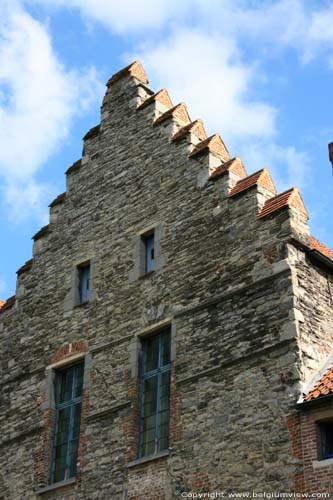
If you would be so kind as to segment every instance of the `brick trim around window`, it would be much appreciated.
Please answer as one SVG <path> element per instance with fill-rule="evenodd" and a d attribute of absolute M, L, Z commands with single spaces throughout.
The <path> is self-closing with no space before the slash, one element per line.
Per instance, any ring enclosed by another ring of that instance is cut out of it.
<path fill-rule="evenodd" d="M 80 422 L 80 433 L 78 451 L 76 481 L 72 483 L 78 488 L 80 487 L 81 475 L 85 462 L 86 440 L 85 434 L 87 422 L 87 417 L 89 409 L 89 400 L 91 357 L 86 342 L 75 342 L 66 344 L 59 348 L 49 361 L 48 365 L 46 368 L 45 387 L 42 394 L 42 399 L 41 410 L 43 415 L 44 425 L 44 430 L 40 438 L 40 446 L 33 452 L 34 466 L 34 483 L 36 491 L 46 488 L 50 483 L 50 475 L 54 434 L 56 418 L 54 391 L 54 378 L 55 370 L 61 368 L 71 365 L 81 360 L 84 361 L 84 372 L 83 385 L 82 404 Z"/>

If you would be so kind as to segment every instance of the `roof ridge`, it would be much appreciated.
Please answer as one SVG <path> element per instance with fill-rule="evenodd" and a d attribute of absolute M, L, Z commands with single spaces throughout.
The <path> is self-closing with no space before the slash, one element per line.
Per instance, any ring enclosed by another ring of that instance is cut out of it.
<path fill-rule="evenodd" d="M 227 197 L 232 197 L 244 192 L 253 187 L 261 185 L 261 186 L 266 188 L 270 192 L 274 193 L 276 192 L 274 184 L 269 171 L 267 168 L 263 167 L 263 168 L 239 180 L 234 187 L 233 187 Z M 264 184 L 266 178 L 266 186 Z M 262 178 L 262 183 L 260 182 Z"/>
<path fill-rule="evenodd" d="M 293 187 L 289 189 L 268 199 L 265 203 L 262 209 L 258 215 L 259 219 L 267 216 L 284 208 L 292 206 L 293 198 L 297 195 L 300 200 L 301 206 L 298 207 L 294 206 L 292 207 L 301 212 L 308 218 L 308 214 L 303 201 L 302 197 L 298 188 L 297 187 Z"/>
<path fill-rule="evenodd" d="M 190 118 L 189 114 L 187 110 L 187 107 L 185 103 L 182 102 L 177 104 L 168 110 L 166 111 L 161 115 L 154 121 L 154 125 L 157 125 L 170 118 L 173 116 L 177 116 L 175 112 L 181 109 L 183 109 L 186 115 L 187 115 L 187 119 L 190 120 Z"/>
<path fill-rule="evenodd" d="M 165 101 L 169 104 L 165 104 L 166 106 L 170 105 L 170 107 L 173 107 L 173 104 L 168 92 L 166 88 L 162 88 L 140 104 L 137 108 L 137 110 L 139 110 L 143 109 L 151 104 L 158 99 L 159 103 L 163 101 L 159 101 L 158 97 L 162 96 L 166 97 Z"/>
<path fill-rule="evenodd" d="M 147 76 L 143 67 L 140 61 L 136 60 L 117 72 L 111 76 L 106 85 L 108 86 L 114 83 L 124 77 L 128 76 L 128 75 L 132 76 L 136 78 L 140 81 L 145 84 L 149 83 Z"/>

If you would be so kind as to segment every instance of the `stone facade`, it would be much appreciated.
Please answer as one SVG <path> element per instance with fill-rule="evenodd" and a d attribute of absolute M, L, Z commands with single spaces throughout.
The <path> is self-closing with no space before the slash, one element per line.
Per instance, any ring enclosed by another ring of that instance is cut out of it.
<path fill-rule="evenodd" d="M 101 123 L 85 134 L 82 158 L 66 170 L 67 190 L 50 204 L 50 222 L 34 236 L 33 258 L 18 271 L 16 295 L 1 305 L 0 498 L 4 500 L 63 499 L 165 500 L 181 498 L 183 492 L 290 492 L 333 491 L 333 480 L 314 480 L 319 469 L 303 461 L 308 435 L 301 430 L 310 414 L 297 405 L 306 384 L 333 350 L 332 292 L 333 254 L 315 245 L 307 224 L 307 213 L 300 194 L 295 188 L 277 196 L 272 179 L 266 169 L 248 177 L 240 158 L 231 159 L 224 143 L 217 134 L 208 139 L 201 121 L 192 122 L 184 105 L 173 106 L 166 89 L 153 95 L 141 64 L 136 62 L 110 78 L 101 111 Z M 140 388 L 139 365 L 141 339 L 167 326 L 171 327 L 170 448 L 157 455 L 138 460 L 138 432 Z M 84 358 L 85 372 L 77 470 L 76 478 L 60 484 L 48 485 L 54 424 L 54 401 L 52 397 L 52 369 Z M 156 235 L 155 271 L 144 274 L 140 249 L 142 235 L 153 229 Z M 88 260 L 91 264 L 91 292 L 89 302 L 79 303 L 77 295 L 77 267 Z"/>

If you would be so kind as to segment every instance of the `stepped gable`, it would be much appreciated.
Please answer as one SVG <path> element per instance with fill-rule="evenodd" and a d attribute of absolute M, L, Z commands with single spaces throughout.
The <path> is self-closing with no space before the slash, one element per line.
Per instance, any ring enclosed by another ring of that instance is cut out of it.
<path fill-rule="evenodd" d="M 83 140 L 91 139 L 92 138 L 98 136 L 98 135 L 100 131 L 100 124 L 97 125 L 93 127 L 84 135 Z"/>
<path fill-rule="evenodd" d="M 50 209 L 51 208 L 55 206 L 62 203 L 65 199 L 66 195 L 66 192 L 63 192 L 54 199 L 49 205 Z"/>
<path fill-rule="evenodd" d="M 173 117 L 181 121 L 186 123 L 191 121 L 190 117 L 187 110 L 186 106 L 184 103 L 180 103 L 175 106 L 164 113 L 155 120 L 154 125 L 158 125 Z"/>
<path fill-rule="evenodd" d="M 156 101 L 164 105 L 168 108 L 172 108 L 173 104 L 167 90 L 165 89 L 161 89 L 161 90 L 151 96 L 142 103 L 137 109 L 139 110 L 143 109 L 152 104 Z"/>
<path fill-rule="evenodd" d="M 33 260 L 34 259 L 29 259 L 31 260 L 26 261 L 24 265 L 22 266 L 17 270 L 17 274 L 20 275 L 26 271 L 30 270 L 32 268 Z"/>
<path fill-rule="evenodd" d="M 203 142 L 206 138 L 207 140 L 207 135 L 203 125 L 202 119 L 198 119 L 194 121 L 178 130 L 172 137 L 172 141 L 176 141 L 180 140 L 185 137 L 189 134 L 191 133 L 195 135 Z"/>
<path fill-rule="evenodd" d="M 81 164 L 82 160 L 80 159 L 75 162 L 66 170 L 65 175 L 67 175 L 79 170 L 81 168 Z"/>
<path fill-rule="evenodd" d="M 259 171 L 239 181 L 232 189 L 228 196 L 231 197 L 235 196 L 255 186 L 261 186 L 265 188 L 274 194 L 276 194 L 276 189 L 269 172 L 265 167 Z"/>
<path fill-rule="evenodd" d="M 35 241 L 39 239 L 43 236 L 49 233 L 49 225 L 46 225 L 44 226 L 31 238 Z"/>
<path fill-rule="evenodd" d="M 219 134 L 214 134 L 197 145 L 190 154 L 189 156 L 192 157 L 198 156 L 207 152 L 207 151 L 218 157 L 224 161 L 229 161 L 230 157 L 229 153 L 224 143 Z"/>
<path fill-rule="evenodd" d="M 212 173 L 209 178 L 209 180 L 214 181 L 216 180 L 227 173 L 230 172 L 237 176 L 242 178 L 247 177 L 247 173 L 245 168 L 240 158 L 238 157 L 234 157 L 225 163 L 215 169 Z"/>
<path fill-rule="evenodd" d="M 10 297 L 4 302 L 2 300 L 3 304 L 0 307 L 0 313 L 3 313 L 4 311 L 9 309 L 13 307 L 15 303 L 16 298 L 15 295 Z"/>
<path fill-rule="evenodd" d="M 318 399 L 333 394 L 333 367 L 330 367 L 324 374 L 321 378 L 315 385 L 308 393 L 304 399 L 305 402 Z"/>
<path fill-rule="evenodd" d="M 125 77 L 134 77 L 141 82 L 148 85 L 148 79 L 146 74 L 142 65 L 139 61 L 135 61 L 124 68 L 113 75 L 108 81 L 106 85 L 109 86 L 113 84 L 121 79 Z"/>
<path fill-rule="evenodd" d="M 312 236 L 310 236 L 310 250 L 318 251 L 318 252 L 322 254 L 329 259 L 333 261 L 333 251 L 323 244 L 318 240 Z"/>
<path fill-rule="evenodd" d="M 298 188 L 292 188 L 266 201 L 265 205 L 261 211 L 258 216 L 259 219 L 274 214 L 282 209 L 287 207 L 291 207 L 297 210 L 301 213 L 308 219 L 308 214 Z"/>

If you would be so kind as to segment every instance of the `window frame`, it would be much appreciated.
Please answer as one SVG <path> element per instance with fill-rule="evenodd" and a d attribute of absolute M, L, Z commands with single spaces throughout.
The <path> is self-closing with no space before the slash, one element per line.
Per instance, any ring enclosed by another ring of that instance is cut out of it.
<path fill-rule="evenodd" d="M 325 447 L 324 437 L 328 432 L 327 425 L 330 424 L 333 428 L 333 418 L 327 418 L 329 419 L 321 420 L 316 422 L 317 426 L 318 434 L 318 459 L 321 460 L 326 460 L 333 459 L 333 432 L 332 435 L 332 450 L 331 454 L 328 455 L 325 451 L 326 445 Z"/>
<path fill-rule="evenodd" d="M 91 264 L 90 260 L 89 260 L 82 263 L 77 266 L 78 282 L 78 304 L 84 304 L 90 301 L 91 291 Z M 86 290 L 83 290 L 83 286 L 86 281 L 88 282 L 88 286 Z M 88 277 L 84 276 L 88 273 Z"/>
<path fill-rule="evenodd" d="M 167 449 L 168 451 L 170 428 L 170 392 L 171 360 L 171 336 L 172 334 L 170 325 L 164 329 L 142 338 L 141 343 L 140 376 L 140 382 L 139 431 L 138 454 L 138 458 L 152 457 Z M 149 454 L 143 453 L 143 440 L 144 432 L 143 427 L 144 423 L 145 383 L 146 380 L 156 378 L 157 378 L 156 398 L 155 425 L 155 441 L 154 452 Z M 165 373 L 169 375 L 168 384 L 168 433 L 166 437 L 168 445 L 164 448 L 160 448 L 161 417 L 160 404 L 161 406 L 162 381 L 162 377 Z M 155 369 L 148 371 L 145 370 L 149 343 L 152 339 L 158 337 L 158 363 Z M 169 362 L 163 365 L 163 337 L 169 336 Z"/>
<path fill-rule="evenodd" d="M 155 230 L 153 229 L 141 235 L 141 237 L 144 247 L 144 274 L 152 273 L 155 269 L 155 255 L 156 251 L 155 247 L 156 245 Z M 153 253 L 153 257 L 149 256 L 149 253 Z"/>
<path fill-rule="evenodd" d="M 49 484 L 54 485 L 76 478 L 77 470 L 77 461 L 79 446 L 79 442 L 81 426 L 81 420 L 83 400 L 85 369 L 85 359 L 81 357 L 75 363 L 63 365 L 53 369 L 53 381 L 54 401 L 55 415 L 52 445 L 51 462 L 50 467 Z M 59 424 L 59 412 L 68 408 L 70 408 L 70 417 L 69 428 L 66 441 L 67 445 L 66 460 L 65 459 L 66 466 L 64 476 L 62 479 L 55 480 L 55 471 L 56 463 L 55 456 L 57 444 L 57 436 Z M 71 386 L 71 399 L 61 403 L 57 402 L 61 386 L 57 380 L 60 374 L 73 368 L 74 370 Z M 74 428 L 74 409 L 76 405 L 80 405 L 77 445 L 76 449 L 74 469 L 74 473 L 72 476 L 70 472 L 72 465 L 69 460 L 69 459 Z M 73 397 L 76 384 L 79 367 L 82 367 L 81 395 L 78 397 Z"/>

